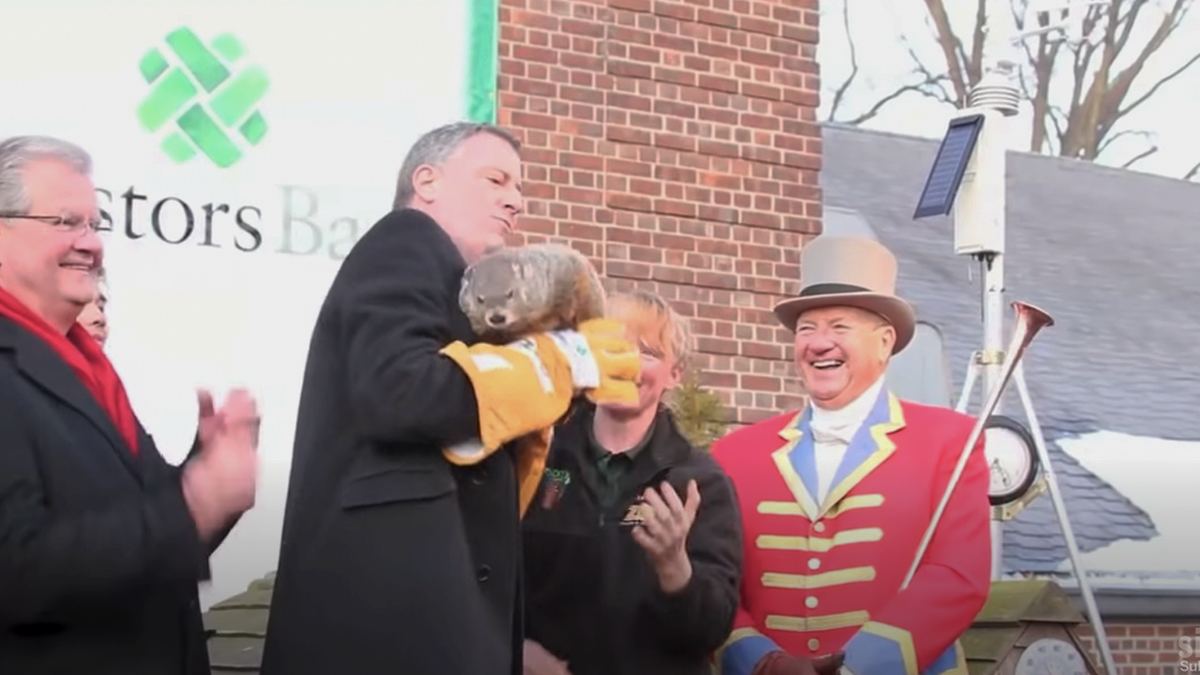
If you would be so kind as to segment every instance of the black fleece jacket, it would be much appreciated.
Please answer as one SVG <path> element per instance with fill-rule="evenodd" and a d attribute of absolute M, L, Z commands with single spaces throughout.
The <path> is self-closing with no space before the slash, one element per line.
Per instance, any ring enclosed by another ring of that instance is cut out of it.
<path fill-rule="evenodd" d="M 583 404 L 555 433 L 547 469 L 524 521 L 524 548 L 526 636 L 567 662 L 572 675 L 710 675 L 710 656 L 729 635 L 736 611 L 742 567 L 741 521 L 731 480 L 707 454 L 690 446 L 666 410 L 660 411 L 649 442 L 623 480 L 616 504 L 603 510 L 596 475 L 587 465 L 596 461 L 588 447 L 594 407 Z M 668 481 L 683 500 L 689 480 L 696 479 L 702 501 L 686 544 L 692 566 L 692 579 L 682 591 L 668 595 L 661 590 L 648 555 L 632 537 L 629 524 L 622 524 L 630 507 L 648 485 Z"/>

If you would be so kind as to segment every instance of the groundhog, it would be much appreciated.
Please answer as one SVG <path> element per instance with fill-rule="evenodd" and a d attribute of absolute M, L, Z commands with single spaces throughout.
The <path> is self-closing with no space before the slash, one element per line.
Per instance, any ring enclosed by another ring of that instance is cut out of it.
<path fill-rule="evenodd" d="M 606 297 L 598 275 L 585 257 L 567 245 L 541 244 L 502 249 L 487 255 L 466 269 L 463 276 L 459 297 L 460 306 L 478 337 L 485 342 L 498 345 L 508 344 L 540 332 L 577 328 L 582 322 L 604 317 Z M 519 484 L 520 513 L 523 517 L 542 480 L 553 432 L 552 426 L 515 440 L 518 448 L 516 467 Z M 454 464 L 474 463 L 482 456 L 480 443 L 477 438 L 446 449 L 443 455 Z"/>
<path fill-rule="evenodd" d="M 574 328 L 584 321 L 603 317 L 605 310 L 605 292 L 596 271 L 584 256 L 569 246 L 553 244 L 540 244 L 500 249 L 483 257 L 465 270 L 459 296 L 460 306 L 480 339 L 493 344 L 505 344 L 535 333 Z"/>

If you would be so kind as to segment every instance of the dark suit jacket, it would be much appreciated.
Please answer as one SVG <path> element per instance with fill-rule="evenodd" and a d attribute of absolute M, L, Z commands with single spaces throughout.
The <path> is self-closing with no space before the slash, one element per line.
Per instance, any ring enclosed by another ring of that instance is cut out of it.
<path fill-rule="evenodd" d="M 0 673 L 31 675 L 208 675 L 208 663 L 197 595 L 197 582 L 208 578 L 208 556 L 214 546 L 202 545 L 182 495 L 179 468 L 169 465 L 139 423 L 139 453 L 135 458 L 88 389 L 47 344 L 7 319 L 0 316 Z"/>
<path fill-rule="evenodd" d="M 312 337 L 300 403 L 280 555 L 261 673 L 265 675 L 396 675 L 503 675 L 519 671 L 519 522 L 515 473 L 511 456 L 505 449 L 474 467 L 454 468 L 442 456 L 442 448 L 477 436 L 478 413 L 471 383 L 457 365 L 437 352 L 454 340 L 473 342 L 472 331 L 456 300 L 466 263 L 441 227 L 420 211 L 404 210 L 389 214 L 367 231 L 343 262 L 318 317 Z"/>

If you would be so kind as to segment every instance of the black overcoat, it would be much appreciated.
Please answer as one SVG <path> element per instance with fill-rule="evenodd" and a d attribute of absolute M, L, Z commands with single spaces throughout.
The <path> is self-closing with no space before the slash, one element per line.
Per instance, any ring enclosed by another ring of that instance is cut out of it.
<path fill-rule="evenodd" d="M 442 447 L 478 436 L 478 408 L 470 381 L 454 362 L 437 352 L 453 340 L 472 342 L 472 331 L 456 300 L 465 263 L 445 231 L 423 212 L 405 209 L 387 215 L 365 233 L 341 265 L 318 316 L 312 339 L 301 394 L 281 548 L 261 675 L 397 675 L 507 675 L 520 671 L 519 565 L 520 533 L 514 465 L 507 449 L 473 467 L 455 468 L 443 458 Z"/>
<path fill-rule="evenodd" d="M 207 547 L 201 543 L 182 496 L 180 469 L 167 463 L 139 422 L 137 456 L 129 449 L 106 414 L 68 365 L 42 340 L 6 318 L 0 316 L 0 673 L 39 675 L 209 675 L 209 670 L 196 583 L 209 578 L 208 556 L 228 530 Z"/>

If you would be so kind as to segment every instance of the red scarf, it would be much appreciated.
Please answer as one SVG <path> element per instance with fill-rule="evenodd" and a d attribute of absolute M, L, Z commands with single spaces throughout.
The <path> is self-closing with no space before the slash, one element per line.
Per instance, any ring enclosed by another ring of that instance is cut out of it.
<path fill-rule="evenodd" d="M 69 365 L 109 416 L 133 453 L 137 454 L 137 426 L 135 417 L 122 382 L 101 348 L 77 321 L 64 336 L 7 291 L 0 289 L 0 315 L 13 321 L 45 342 Z"/>

